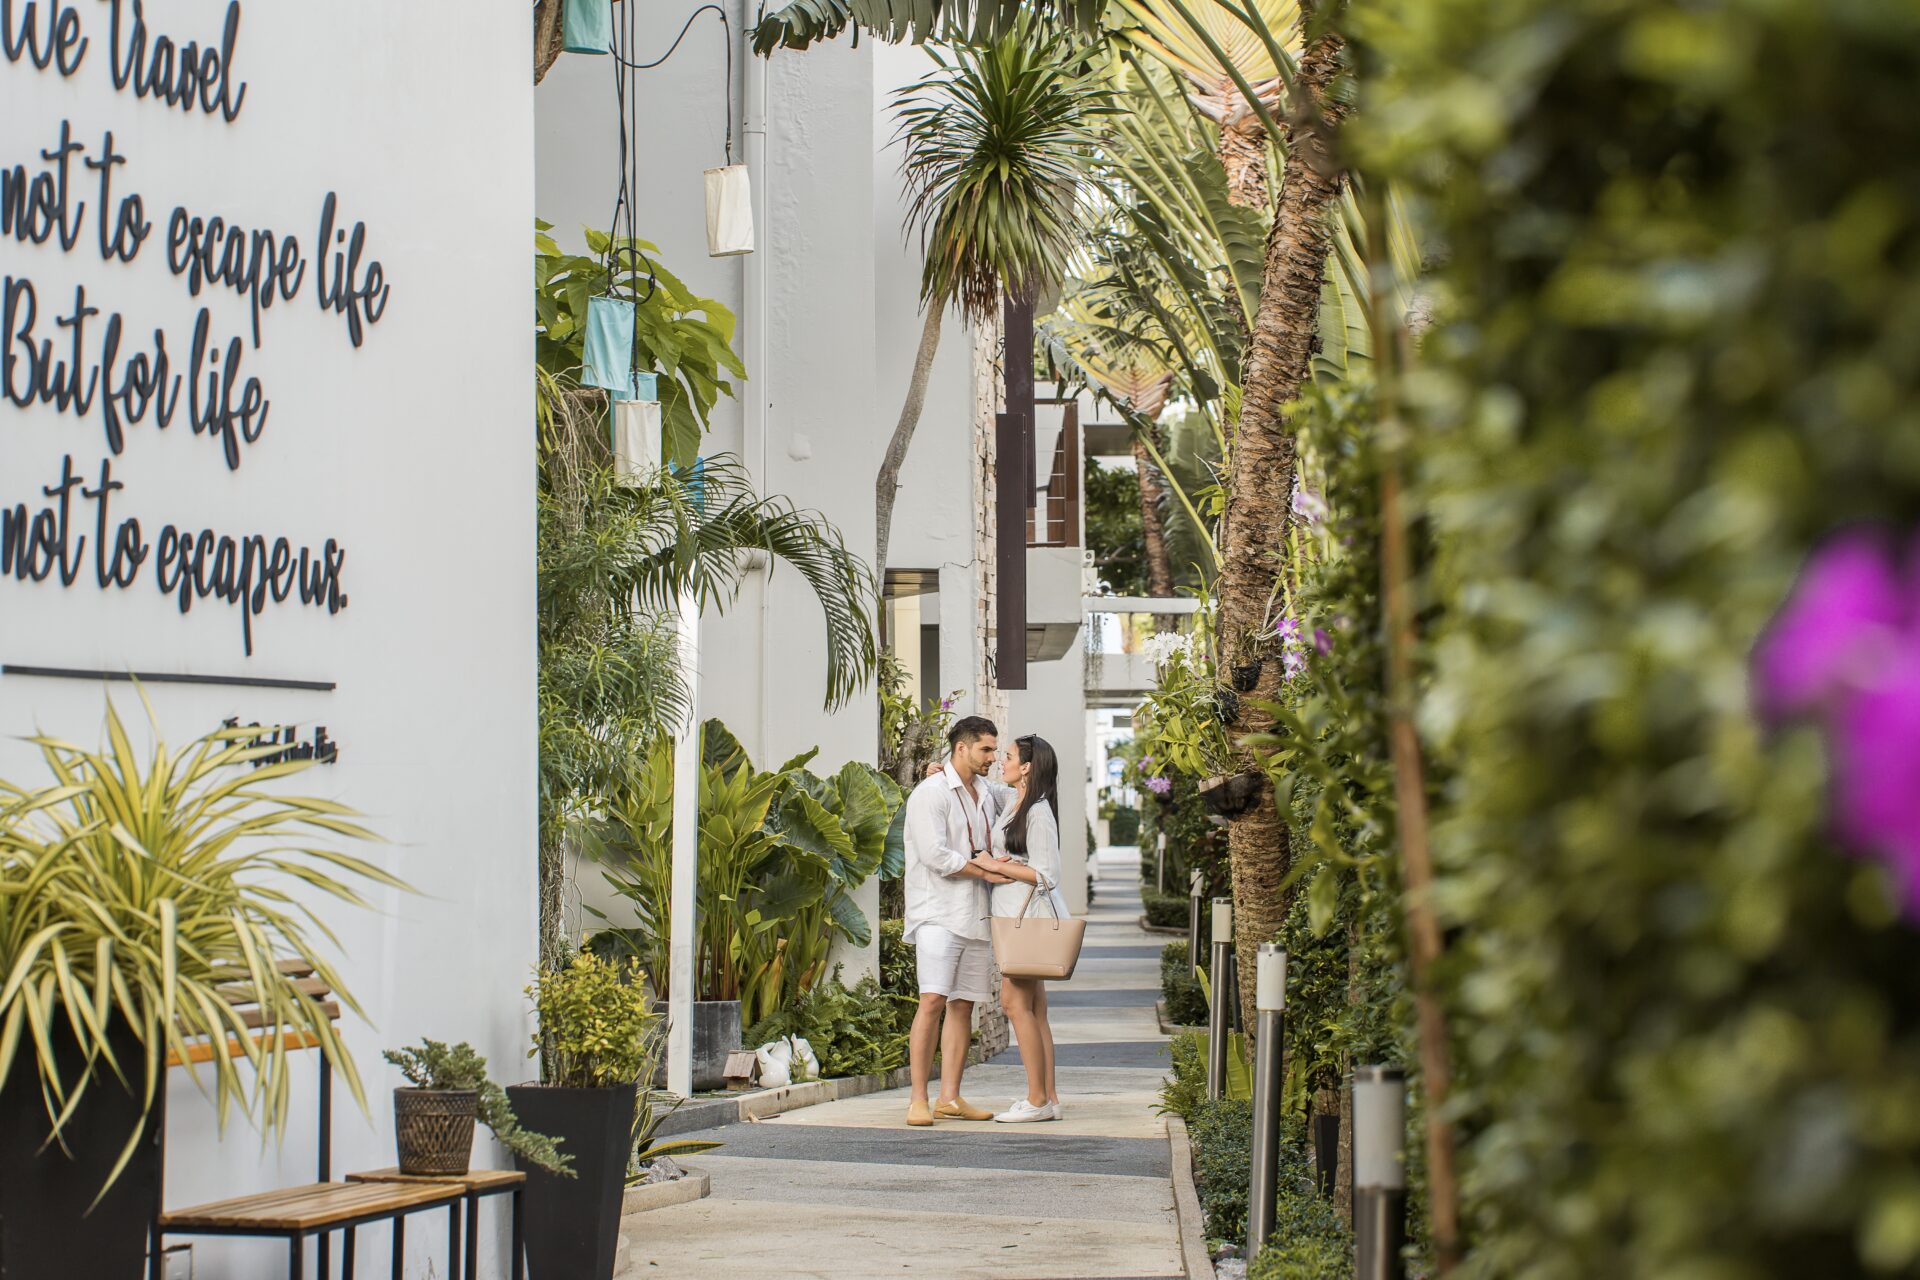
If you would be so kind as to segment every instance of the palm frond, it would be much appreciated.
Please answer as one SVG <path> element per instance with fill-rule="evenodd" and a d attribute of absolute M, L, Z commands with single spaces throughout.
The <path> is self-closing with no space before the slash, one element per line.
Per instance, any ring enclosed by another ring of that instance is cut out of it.
<path fill-rule="evenodd" d="M 897 139 L 904 147 L 902 170 L 910 194 L 907 224 L 919 230 L 923 244 L 922 302 L 928 305 L 955 303 L 976 322 L 993 314 L 1003 286 L 1016 296 L 1037 297 L 1057 284 L 1082 231 L 1081 181 L 1096 141 L 1093 122 L 1108 110 L 1106 90 L 1074 42 L 1023 17 L 990 45 L 957 45 L 933 52 L 935 70 L 896 94 Z"/>

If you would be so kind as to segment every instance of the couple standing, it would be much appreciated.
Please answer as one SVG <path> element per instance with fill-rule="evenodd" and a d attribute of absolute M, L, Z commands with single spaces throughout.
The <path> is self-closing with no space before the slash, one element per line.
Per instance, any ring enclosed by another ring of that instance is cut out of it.
<path fill-rule="evenodd" d="M 1068 911 L 1057 884 L 1061 874 L 1056 755 L 1046 740 L 1027 734 L 1008 747 L 1002 765 L 1003 786 L 986 778 L 998 750 L 997 727 L 987 718 L 967 715 L 950 726 L 948 764 L 934 767 L 909 797 L 906 808 L 905 939 L 916 946 L 919 1002 L 910 1037 L 912 1092 L 906 1123 L 926 1127 L 942 1119 L 1019 1123 L 1059 1119 L 1063 1115 L 1058 1096 L 1044 982 L 1030 978 L 1003 978 L 1002 1001 L 1017 1036 L 1027 1074 L 1027 1094 L 999 1115 L 968 1105 L 958 1092 L 971 1041 L 973 1004 L 988 998 L 994 961 L 988 917 Z M 938 1100 L 929 1106 L 928 1087 L 936 1049 L 943 1062 Z"/>

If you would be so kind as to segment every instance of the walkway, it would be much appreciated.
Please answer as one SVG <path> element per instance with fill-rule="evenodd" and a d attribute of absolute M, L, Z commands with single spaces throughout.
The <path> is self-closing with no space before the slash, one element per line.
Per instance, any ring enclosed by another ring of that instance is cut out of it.
<path fill-rule="evenodd" d="M 744 1276 L 846 1280 L 909 1276 L 948 1280 L 1171 1280 L 1182 1275 L 1163 1121 L 1153 1110 L 1168 1056 L 1154 1016 L 1161 940 L 1139 930 L 1138 853 L 1131 849 L 1101 850 L 1097 896 L 1076 978 L 1050 992 L 1066 1120 L 1027 1126 L 942 1122 L 931 1131 L 905 1128 L 906 1089 L 793 1111 L 762 1123 L 706 1131 L 726 1147 L 692 1161 L 713 1175 L 710 1198 L 629 1218 L 630 1253 L 621 1280 L 650 1276 L 689 1280 L 736 1280 Z M 1026 1091 L 1017 1047 L 966 1074 L 965 1096 L 998 1109 Z"/>

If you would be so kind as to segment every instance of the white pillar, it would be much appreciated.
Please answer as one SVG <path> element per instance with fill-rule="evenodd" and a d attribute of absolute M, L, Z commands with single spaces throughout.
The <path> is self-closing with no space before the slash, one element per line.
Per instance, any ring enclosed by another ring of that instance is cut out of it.
<path fill-rule="evenodd" d="M 696 980 L 695 903 L 697 886 L 698 787 L 700 782 L 702 750 L 698 704 L 698 603 L 692 595 L 682 594 L 679 600 L 679 652 L 681 676 L 689 696 L 688 716 L 675 738 L 669 965 L 669 1032 L 667 1046 L 667 1089 L 683 1097 L 692 1095 L 692 1019 Z"/>

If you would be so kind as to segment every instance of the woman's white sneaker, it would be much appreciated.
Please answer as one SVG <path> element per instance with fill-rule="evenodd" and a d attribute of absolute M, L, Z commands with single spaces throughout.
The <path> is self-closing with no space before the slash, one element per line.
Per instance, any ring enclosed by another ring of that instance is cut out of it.
<path fill-rule="evenodd" d="M 1022 1098 L 1015 1101 L 1010 1109 L 994 1117 L 995 1122 L 1010 1123 L 1024 1123 L 1051 1120 L 1056 1116 L 1051 1104 L 1036 1106 L 1026 1099 Z"/>

